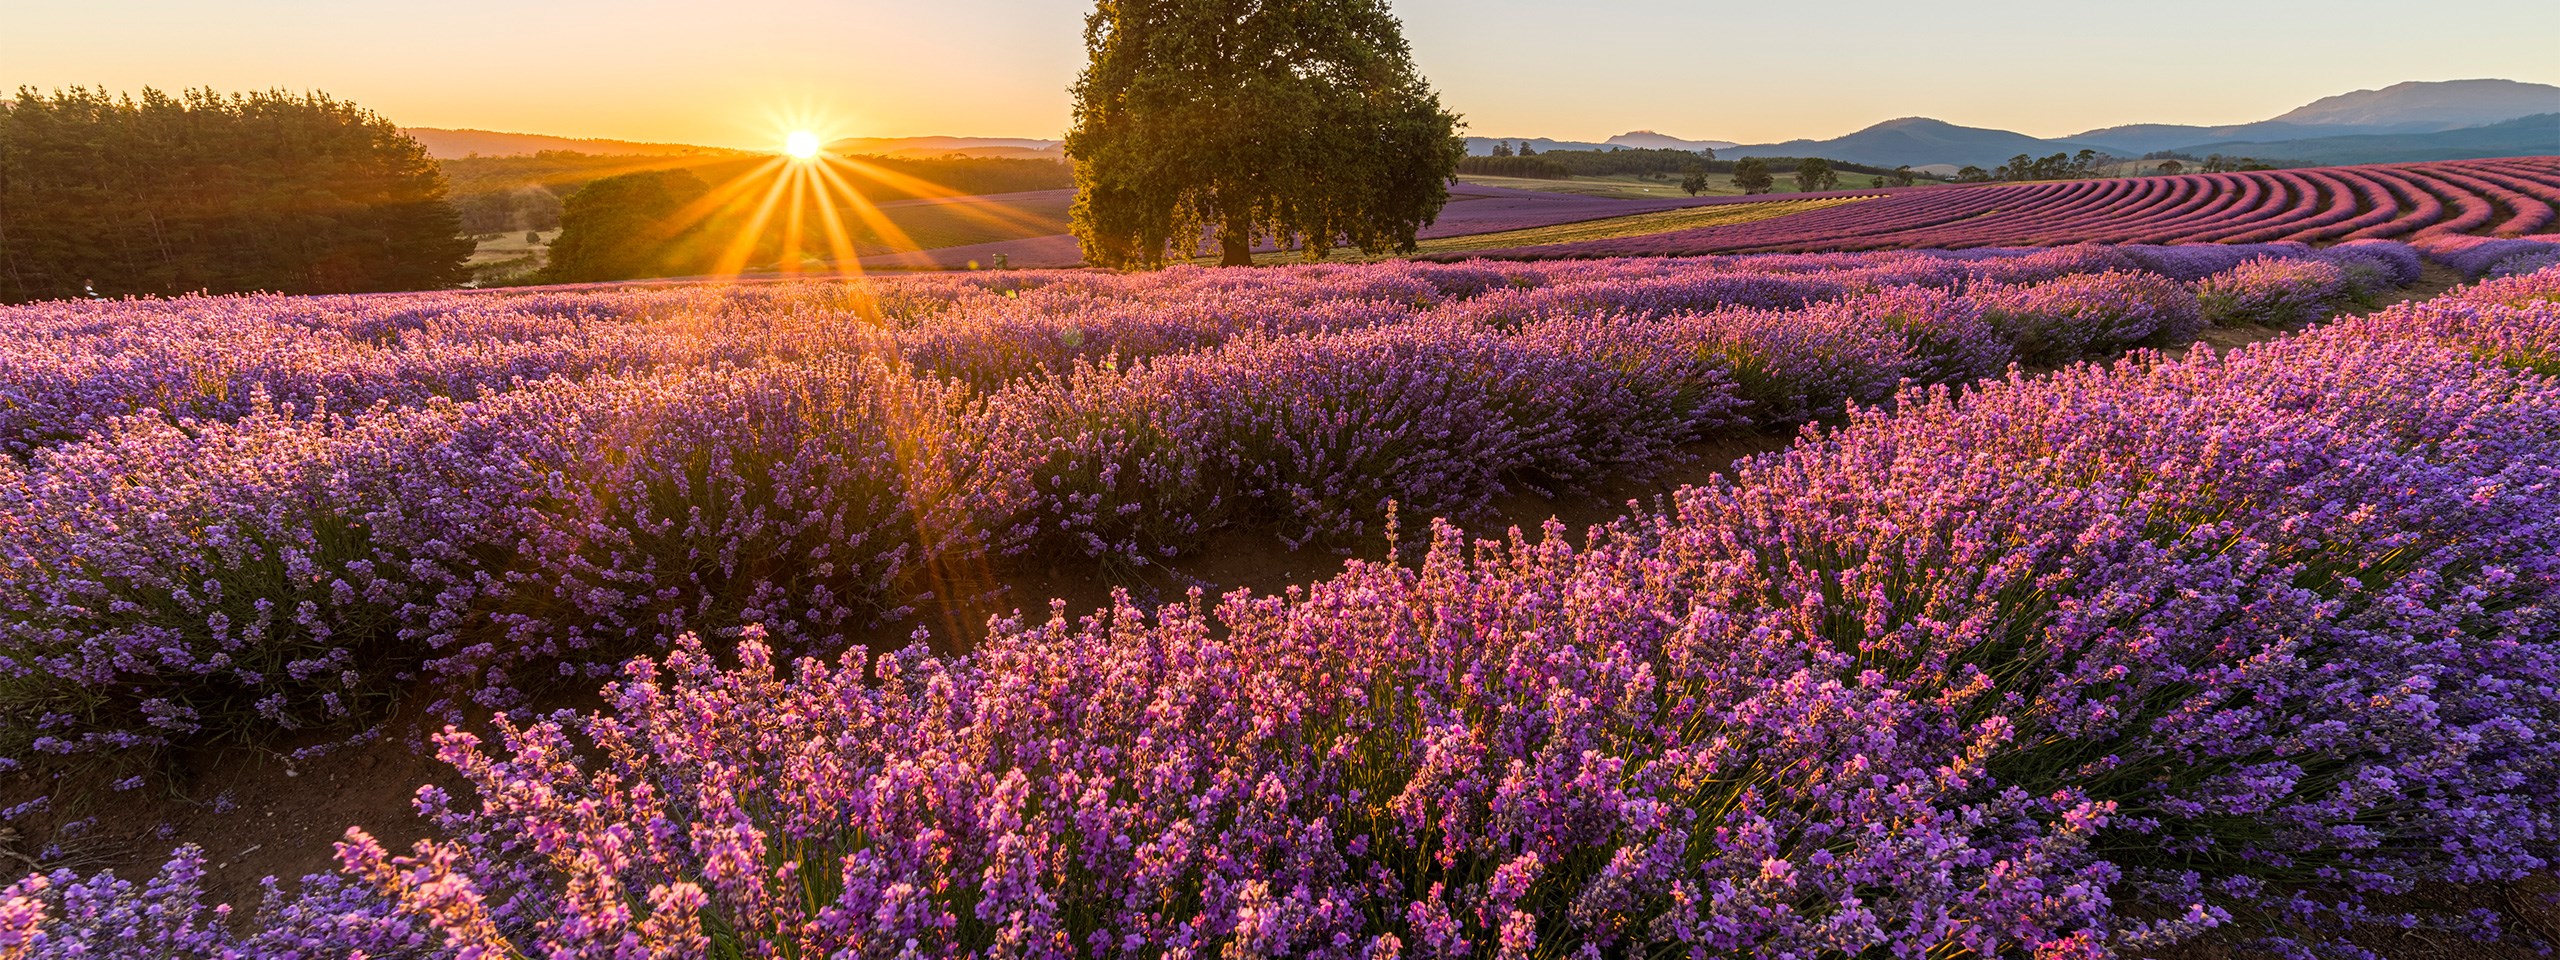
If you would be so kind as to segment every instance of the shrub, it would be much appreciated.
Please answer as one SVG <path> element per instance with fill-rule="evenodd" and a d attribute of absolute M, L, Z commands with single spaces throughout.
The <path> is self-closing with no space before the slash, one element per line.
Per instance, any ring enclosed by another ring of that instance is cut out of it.
<path fill-rule="evenodd" d="M 2337 265 L 2316 261 L 2291 261 L 2259 257 L 2197 282 L 2196 294 L 2206 320 L 2217 326 L 2255 325 L 2281 327 L 2299 326 L 2322 318 L 2347 295 L 2346 275 Z"/>

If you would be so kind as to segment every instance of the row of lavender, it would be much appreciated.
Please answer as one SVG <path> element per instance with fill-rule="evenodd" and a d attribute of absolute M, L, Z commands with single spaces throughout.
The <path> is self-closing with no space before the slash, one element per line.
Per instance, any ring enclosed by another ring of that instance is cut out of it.
<path fill-rule="evenodd" d="M 2021 282 L 2101 269 L 2143 269 L 2190 281 L 2255 256 L 2328 259 L 2350 266 L 2389 257 L 2403 284 L 2416 275 L 2411 254 L 2391 244 L 2350 245 L 2347 254 L 2278 244 L 2222 247 L 2083 249 L 2061 254 L 2022 251 L 1584 263 L 1317 267 L 1232 273 L 1189 269 L 1134 276 L 1047 272 L 885 278 L 858 285 L 820 284 L 563 289 L 520 295 L 442 293 L 369 297 L 229 297 L 127 302 L 67 302 L 0 308 L 0 452 L 19 453 L 87 436 L 115 417 L 148 410 L 173 418 L 235 420 L 257 410 L 260 395 L 303 416 L 475 396 L 553 378 L 875 354 L 984 386 L 1112 354 L 1125 359 L 1211 347 L 1234 336 L 1373 326 L 1458 307 L 1491 294 L 1550 288 L 1596 290 L 1639 281 L 1657 288 L 1720 277 L 1662 304 L 1695 310 L 1728 304 L 1780 308 L 1903 283 L 1955 288 L 1976 279 Z M 1776 277 L 1754 287 L 1741 277 Z"/>
<path fill-rule="evenodd" d="M 1614 256 L 2037 245 L 2094 242 L 2133 244 L 2251 243 L 2284 240 L 2317 243 L 2386 239 L 2407 241 L 2458 262 L 2481 261 L 2471 276 L 2507 260 L 2560 250 L 2560 235 L 2551 234 L 2560 197 L 2560 157 L 2530 157 L 1984 186 L 1900 192 L 1855 204 L 1745 223 L 1642 236 L 1474 253 L 1486 257 Z"/>
<path fill-rule="evenodd" d="M 1678 444 L 1723 432 L 1780 428 L 1889 395 L 1901 381 L 1960 383 L 1995 375 L 2014 361 L 2057 362 L 2193 337 L 2209 303 L 2224 317 L 2280 322 L 2307 319 L 2362 283 L 2392 283 L 2407 251 L 2388 247 L 2242 264 L 2186 286 L 2158 274 L 2114 270 L 2129 254 L 2095 247 L 2010 257 L 1775 258 L 1754 271 L 1655 263 L 1586 266 L 1601 279 L 1495 289 L 1420 315 L 1284 336 L 1247 326 L 1224 343 L 1133 363 L 1069 363 L 1062 372 L 970 379 L 921 375 L 897 355 L 854 352 L 541 381 L 468 402 L 437 399 L 329 418 L 258 409 L 228 422 L 111 417 L 94 435 L 0 466 L 0 701 L 8 721 L 3 766 L 28 757 L 148 748 L 210 734 L 289 730 L 365 717 L 393 690 L 429 688 L 491 707 L 521 703 L 529 687 L 599 670 L 687 630 L 754 619 L 793 643 L 834 638 L 938 609 L 986 609 L 989 564 L 1039 556 L 1160 564 L 1231 528 L 1271 531 L 1296 546 L 1370 538 L 1391 500 L 1428 513 L 1470 518 L 1509 488 L 1557 486 L 1676 459 Z M 919 333 L 916 356 L 943 344 L 1057 343 L 1017 324 L 1004 335 Z M 1152 313 L 1103 324 L 1092 311 L 1031 315 L 1048 324 L 1091 323 L 1125 345 Z M 941 370 L 1020 370 L 1021 357 L 950 350 Z M 1875 286 L 1884 277 L 1940 276 L 1965 292 L 1920 285 Z M 1358 313 L 1372 299 L 1302 308 L 1315 317 Z"/>
<path fill-rule="evenodd" d="M 2365 955 L 2342 932 L 2376 922 L 2494 934 L 2494 916 L 2436 912 L 2413 891 L 2520 879 L 2560 859 L 2560 381 L 2540 372 L 2560 356 L 2560 270 L 2229 353 L 2076 367 L 1963 392 L 1926 387 L 1679 497 L 1675 512 L 1625 519 L 1578 550 L 1552 525 L 1543 539 L 1475 543 L 1438 524 L 1418 566 L 1360 564 L 1300 592 L 1006 625 L 969 657 L 856 652 L 781 669 L 756 627 L 731 668 L 689 638 L 662 661 L 634 660 L 596 717 L 503 727 L 498 745 L 449 732 L 441 752 L 475 787 L 471 800 L 421 793 L 442 837 L 395 857 L 358 830 L 340 848 L 346 879 L 320 878 L 239 934 L 199 903 L 191 850 L 150 886 L 65 874 L 24 880 L 0 900 L 0 957 L 167 944 L 173 955 L 368 956 L 1284 956 L 1823 955 L 2131 956 L 2212 931 L 2267 938 L 2282 955 Z"/>

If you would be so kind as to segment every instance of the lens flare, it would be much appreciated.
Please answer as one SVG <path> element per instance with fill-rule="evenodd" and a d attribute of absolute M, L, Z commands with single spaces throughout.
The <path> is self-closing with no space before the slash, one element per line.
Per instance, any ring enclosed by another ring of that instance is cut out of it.
<path fill-rule="evenodd" d="M 784 153 L 796 159 L 805 160 L 814 159 L 820 152 L 821 142 L 818 136 L 814 133 L 805 130 L 792 132 L 787 136 L 784 147 Z"/>

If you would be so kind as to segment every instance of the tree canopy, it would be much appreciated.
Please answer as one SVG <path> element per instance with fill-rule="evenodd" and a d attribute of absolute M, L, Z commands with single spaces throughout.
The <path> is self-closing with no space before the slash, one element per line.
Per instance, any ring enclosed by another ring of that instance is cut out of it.
<path fill-rule="evenodd" d="M 322 94 L 185 92 L 175 96 L 146 88 L 137 98 L 77 87 L 48 94 L 22 87 L 13 105 L 0 109 L 0 300 L 19 301 L 79 296 L 166 295 L 197 291 L 351 292 L 435 288 L 458 282 L 473 245 L 461 237 L 440 170 L 422 147 L 381 116 Z"/>
<path fill-rule="evenodd" d="M 1837 186 L 1838 176 L 1827 160 L 1819 158 L 1806 158 L 1798 162 L 1793 177 L 1800 192 L 1815 192 L 1832 190 Z"/>
<path fill-rule="evenodd" d="M 548 282 L 584 282 L 707 273 L 713 266 L 702 217 L 689 223 L 677 216 L 710 191 L 704 181 L 686 169 L 640 171 L 596 180 L 571 195 L 563 204 L 561 232 L 552 245 L 542 279 Z"/>
<path fill-rule="evenodd" d="M 1770 192 L 1774 185 L 1774 178 L 1766 161 L 1760 158 L 1744 158 L 1735 162 L 1731 174 L 1736 186 L 1746 194 L 1757 194 Z"/>
<path fill-rule="evenodd" d="M 1311 258 L 1339 245 L 1377 254 L 1414 250 L 1419 229 L 1436 219 L 1464 148 L 1456 122 L 1415 69 L 1397 22 L 1381 0 L 1101 0 L 1086 22 L 1089 63 L 1075 86 L 1075 123 L 1065 142 L 1080 189 L 1071 220 L 1087 261 L 1106 266 L 1162 266 L 1170 256 L 1188 256 L 1212 236 L 1227 264 L 1247 264 L 1258 240 L 1303 248 Z"/>

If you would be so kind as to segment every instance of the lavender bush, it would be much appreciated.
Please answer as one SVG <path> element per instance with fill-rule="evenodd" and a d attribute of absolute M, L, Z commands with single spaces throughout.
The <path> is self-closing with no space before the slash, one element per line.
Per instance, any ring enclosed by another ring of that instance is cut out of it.
<path fill-rule="evenodd" d="M 2063 361 L 2196 330 L 2204 303 L 2278 304 L 2345 272 L 2326 260 L 2251 260 L 2186 291 L 2157 274 L 2073 274 L 2022 286 L 1975 279 L 1968 260 L 1899 256 L 1865 265 L 1783 263 L 1845 293 L 1802 305 L 1467 318 L 1458 311 L 1518 284 L 1362 270 L 1300 282 L 1283 270 L 1161 280 L 1217 304 L 1334 303 L 1371 321 L 1286 327 L 1188 318 L 1168 329 L 1233 331 L 1134 361 L 1065 351 L 983 379 L 918 374 L 894 342 L 917 328 L 876 307 L 812 301 L 877 323 L 824 349 L 523 382 L 465 401 L 433 396 L 327 417 L 257 397 L 228 419 L 125 413 L 0 465 L 0 695 L 28 749 L 65 753 L 338 719 L 390 685 L 428 678 L 507 706 L 531 676 L 589 672 L 635 651 L 594 716 L 499 717 L 491 741 L 449 730 L 437 744 L 472 790 L 420 795 L 438 836 L 397 855 L 358 831 L 339 850 L 345 874 L 274 892 L 254 919 L 203 903 L 192 850 L 145 883 L 56 872 L 0 892 L 0 958 L 70 956 L 1308 955 L 2133 955 L 2206 934 L 2354 956 L 2343 932 L 2374 923 L 2496 934 L 2483 918 L 2431 909 L 2431 887 L 2519 879 L 2560 858 L 2560 559 L 2560 272 L 2509 278 L 2224 355 L 2134 359 L 1985 382 L 2018 356 Z M 948 569 L 1027 549 L 1157 559 L 1234 525 L 1315 541 L 1395 533 L 1393 504 L 1462 512 L 1511 485 L 1574 482 L 1708 433 L 1846 415 L 1847 421 L 1573 544 L 1561 528 L 1479 542 L 1437 522 L 1419 551 L 1282 593 L 1006 621 L 965 657 L 906 651 L 790 659 L 946 587 Z M 999 315 L 1028 296 L 1084 311 L 1099 280 L 948 290 L 933 315 Z M 1677 278 L 1680 264 L 1560 266 L 1555 287 L 1608 271 Z"/>
<path fill-rule="evenodd" d="M 2135 338 L 2186 336 L 2156 278 L 2120 272 L 1962 294 L 1965 262 L 1915 254 L 1774 258 L 1764 274 L 1747 261 L 1559 264 L 1542 286 L 1454 284 L 1482 295 L 1456 300 L 1426 278 L 1473 267 L 1399 266 L 1105 278 L 1056 274 L 1001 287 L 926 288 L 893 311 L 808 286 L 646 295 L 589 310 L 568 294 L 479 311 L 456 342 L 584 343 L 581 328 L 616 323 L 656 351 L 647 362 L 525 381 L 459 401 L 433 392 L 346 413 L 328 405 L 356 394 L 305 391 L 318 410 L 268 398 L 258 382 L 240 411 L 199 420 L 105 404 L 88 436 L 43 446 L 0 477 L 0 578 L 0 709 L 16 720 L 0 743 L 13 758 L 155 746 L 209 733 L 359 722 L 393 688 L 425 684 L 446 704 L 512 705 L 533 687 L 599 671 L 685 631 L 754 619 L 794 646 L 904 619 L 926 603 L 972 600 L 988 563 L 1030 554 L 1161 564 L 1226 529 L 1264 529 L 1295 545 L 1369 540 L 1389 504 L 1467 518 L 1510 489 L 1549 490 L 1669 459 L 1677 444 L 1726 431 L 1784 428 L 1887 397 L 1900 381 L 1963 382 L 1997 374 L 2023 346 L 2047 363 L 2117 350 Z M 270 322 L 384 335 L 466 328 L 420 312 L 433 298 L 407 298 L 378 313 L 302 317 L 289 301 L 257 300 Z"/>
<path fill-rule="evenodd" d="M 2260 257 L 2196 282 L 2196 294 L 2206 320 L 2213 325 L 2295 327 L 2321 318 L 2350 295 L 2346 272 L 2334 264 L 2317 261 L 2286 261 Z"/>
<path fill-rule="evenodd" d="M 2477 918 L 2409 907 L 2418 884 L 2503 881 L 2548 868 L 2560 848 L 2556 589 L 2560 589 L 2560 443 L 2554 383 L 2424 341 L 2344 329 L 2229 354 L 2075 369 L 1968 392 L 1923 391 L 1681 497 L 1674 513 L 1633 517 L 1577 550 L 1561 534 L 1476 543 L 1440 526 L 1418 566 L 1360 564 L 1301 593 L 1009 624 L 968 659 L 859 652 L 782 671 L 754 628 L 729 669 L 690 637 L 663 661 L 636 661 L 596 718 L 503 727 L 498 744 L 451 732 L 440 743 L 478 799 L 424 795 L 447 838 L 397 857 L 356 833 L 341 850 L 350 871 L 462 946 L 899 955 L 1095 955 L 1167 951 L 1351 957 L 1634 951 L 2114 956 L 2224 928 L 2285 950 L 2358 951 L 2333 937 L 2354 923 L 2441 926 L 2487 935 Z"/>

